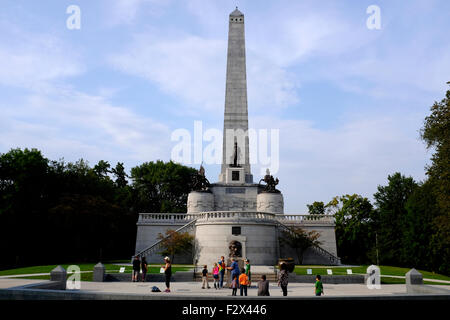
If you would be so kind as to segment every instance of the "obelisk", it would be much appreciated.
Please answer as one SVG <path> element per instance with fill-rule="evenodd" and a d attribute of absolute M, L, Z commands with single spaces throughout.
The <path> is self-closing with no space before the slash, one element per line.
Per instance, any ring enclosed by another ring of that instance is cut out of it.
<path fill-rule="evenodd" d="M 253 183 L 253 179 L 250 168 L 249 153 L 248 122 L 247 90 L 246 73 L 245 39 L 244 28 L 244 15 L 237 8 L 229 16 L 228 50 L 227 56 L 226 86 L 224 120 L 223 143 L 223 152 L 221 172 L 218 180 L 225 183 L 228 179 L 228 174 L 235 174 L 239 167 L 244 176 L 240 180 L 246 183 Z M 229 173 L 231 167 L 236 169 Z"/>

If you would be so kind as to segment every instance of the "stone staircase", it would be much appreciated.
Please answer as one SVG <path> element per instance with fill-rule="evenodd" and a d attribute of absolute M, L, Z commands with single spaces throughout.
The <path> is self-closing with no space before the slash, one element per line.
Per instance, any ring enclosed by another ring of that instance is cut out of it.
<path fill-rule="evenodd" d="M 315 251 L 325 259 L 328 265 L 340 265 L 341 263 L 340 258 L 336 256 L 319 246 L 312 244 L 311 249 Z M 156 252 L 160 250 L 162 242 L 166 239 L 170 238 L 173 235 L 168 235 L 150 246 L 142 250 L 132 257 L 131 262 L 136 255 L 140 258 Z M 197 219 L 193 219 L 186 224 L 179 228 L 175 230 L 177 232 L 188 231 L 189 229 L 194 228 L 197 221 Z M 284 232 L 293 233 L 294 231 L 288 226 L 279 221 L 276 221 L 276 224 L 279 229 Z M 255 275 L 260 276 L 261 274 L 254 273 Z M 197 279 L 197 272 L 194 278 Z M 199 273 L 201 278 L 201 269 Z M 263 274 L 269 275 L 265 273 L 261 273 Z"/>
<path fill-rule="evenodd" d="M 131 262 L 132 262 L 137 255 L 140 258 L 156 252 L 160 250 L 162 242 L 167 239 L 171 237 L 173 235 L 168 235 L 163 238 L 150 246 L 140 251 L 134 256 L 132 257 Z M 194 219 L 181 227 L 175 230 L 175 232 L 184 232 L 194 227 L 197 220 L 198 219 Z"/>
<path fill-rule="evenodd" d="M 330 265 L 341 265 L 341 263 L 340 258 L 334 255 L 321 247 L 317 245 L 313 244 L 310 248 L 315 251 L 319 254 L 326 259 L 327 263 L 325 264 Z M 284 232 L 293 233 L 294 231 L 288 226 L 278 221 L 277 225 L 280 230 Z"/>

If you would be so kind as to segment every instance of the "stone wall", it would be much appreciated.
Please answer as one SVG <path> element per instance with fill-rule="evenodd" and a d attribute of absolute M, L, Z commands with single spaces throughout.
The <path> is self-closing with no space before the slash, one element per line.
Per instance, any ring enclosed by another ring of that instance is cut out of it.
<path fill-rule="evenodd" d="M 242 258 L 248 258 L 254 265 L 272 265 L 276 264 L 278 255 L 277 249 L 278 245 L 276 239 L 276 226 L 268 224 L 267 225 L 248 222 L 242 223 L 235 221 L 233 222 L 221 222 L 197 224 L 196 231 L 196 238 L 198 249 L 197 253 L 200 265 L 206 264 L 210 265 L 219 260 L 220 256 L 229 257 L 229 243 L 233 240 L 239 241 L 242 245 Z M 232 235 L 232 226 L 239 226 L 241 229 L 241 235 Z"/>
<path fill-rule="evenodd" d="M 158 241 L 158 234 L 160 233 L 164 234 L 168 229 L 174 230 L 183 226 L 185 222 L 179 223 L 155 224 L 142 224 L 137 226 L 136 246 L 135 253 L 137 253 Z M 188 252 L 186 253 L 175 256 L 174 263 L 181 264 L 192 264 L 193 262 L 192 252 Z M 154 253 L 146 256 L 147 263 L 163 263 L 163 256 L 158 253 Z M 195 235 L 194 231 L 192 228 L 189 232 L 191 235 Z"/>
<path fill-rule="evenodd" d="M 175 263 L 181 263 L 190 264 L 194 263 L 203 264 L 209 264 L 214 262 L 222 255 L 228 257 L 229 251 L 228 247 L 231 240 L 237 240 L 243 244 L 242 255 L 250 260 L 255 265 L 273 265 L 277 263 L 278 258 L 297 257 L 294 250 L 279 245 L 277 221 L 281 221 L 285 226 L 299 226 L 308 231 L 315 230 L 321 234 L 321 247 L 333 255 L 337 256 L 334 228 L 332 217 L 317 217 L 311 218 L 307 215 L 283 215 L 260 212 L 247 212 L 239 211 L 215 212 L 192 214 L 141 214 L 138 224 L 138 228 L 136 244 L 136 253 L 137 253 L 158 241 L 158 234 L 170 229 L 174 230 L 197 218 L 196 227 L 189 231 L 196 239 L 194 252 L 175 257 Z M 303 264 L 320 264 L 329 265 L 331 260 L 311 249 L 304 252 Z M 147 261 L 151 263 L 162 263 L 162 255 L 155 253 L 147 256 Z M 232 235 L 232 227 L 241 227 L 241 235 Z"/>

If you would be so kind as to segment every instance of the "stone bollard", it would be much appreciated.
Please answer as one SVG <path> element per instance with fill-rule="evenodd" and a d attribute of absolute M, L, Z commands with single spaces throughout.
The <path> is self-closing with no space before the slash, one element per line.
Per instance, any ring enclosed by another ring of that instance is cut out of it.
<path fill-rule="evenodd" d="M 105 274 L 105 266 L 100 262 L 94 266 L 93 275 L 93 281 L 96 282 L 104 282 Z"/>
<path fill-rule="evenodd" d="M 423 278 L 422 274 L 417 271 L 417 270 L 413 268 L 410 271 L 406 273 L 406 285 L 422 285 L 423 283 Z"/>
<path fill-rule="evenodd" d="M 55 282 L 59 282 L 59 284 L 56 289 L 59 290 L 66 290 L 66 286 L 67 276 L 66 270 L 60 265 L 57 266 L 57 267 L 53 269 L 50 273 L 50 280 Z"/>

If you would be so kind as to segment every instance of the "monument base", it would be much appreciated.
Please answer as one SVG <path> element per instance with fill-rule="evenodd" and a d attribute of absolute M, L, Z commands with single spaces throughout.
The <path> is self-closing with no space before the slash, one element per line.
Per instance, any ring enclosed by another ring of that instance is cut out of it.
<path fill-rule="evenodd" d="M 241 273 L 242 268 L 244 268 L 245 264 L 244 260 L 246 259 L 242 257 L 234 257 L 234 258 L 238 264 L 239 269 L 239 273 Z M 226 272 L 227 278 L 227 283 L 226 285 L 231 288 L 232 279 L 231 278 L 231 270 L 228 270 L 227 268 L 227 274 Z M 232 262 L 232 258 L 228 258 L 226 264 L 227 262 L 227 267 L 230 267 Z"/>

